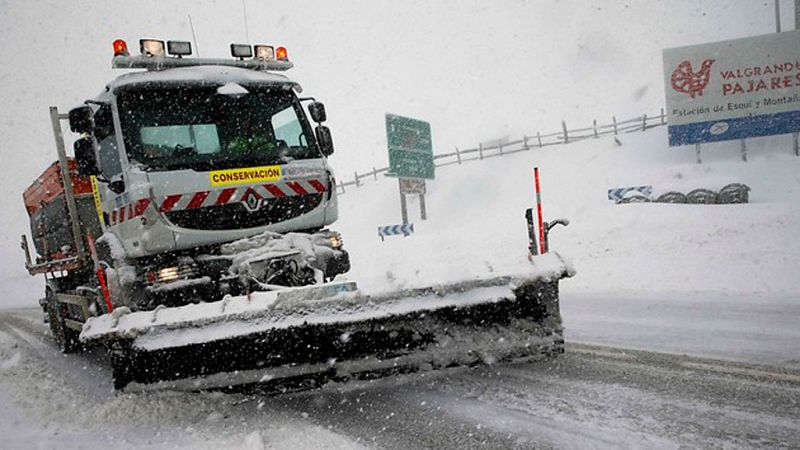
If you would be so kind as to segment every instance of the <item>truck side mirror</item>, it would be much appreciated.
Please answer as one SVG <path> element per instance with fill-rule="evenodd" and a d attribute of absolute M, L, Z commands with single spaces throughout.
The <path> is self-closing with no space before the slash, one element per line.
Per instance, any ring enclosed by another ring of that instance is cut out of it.
<path fill-rule="evenodd" d="M 124 192 L 126 187 L 124 180 L 121 175 L 113 176 L 108 185 L 108 189 L 117 194 L 120 194 Z"/>
<path fill-rule="evenodd" d="M 100 171 L 97 159 L 97 148 L 96 139 L 92 136 L 86 136 L 75 141 L 74 146 L 75 158 L 79 175 L 86 176 L 99 175 Z"/>
<path fill-rule="evenodd" d="M 314 101 L 316 102 L 309 103 L 308 108 L 312 118 L 316 123 L 321 123 L 326 121 L 327 117 L 324 105 L 323 103 Z"/>
<path fill-rule="evenodd" d="M 92 108 L 88 106 L 82 106 L 70 110 L 68 114 L 71 131 L 79 134 L 92 133 L 94 128 L 93 113 Z"/>
<path fill-rule="evenodd" d="M 333 144 L 332 137 L 330 130 L 327 126 L 322 125 L 318 125 L 315 129 L 315 133 L 317 142 L 322 153 L 327 157 L 334 153 L 334 148 Z"/>

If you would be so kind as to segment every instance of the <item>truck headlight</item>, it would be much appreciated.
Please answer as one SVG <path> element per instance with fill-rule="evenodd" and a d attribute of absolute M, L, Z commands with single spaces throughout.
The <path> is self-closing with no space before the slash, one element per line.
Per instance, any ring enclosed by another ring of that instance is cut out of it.
<path fill-rule="evenodd" d="M 161 269 L 158 273 L 158 281 L 164 283 L 172 282 L 178 279 L 179 275 L 178 267 L 169 267 Z"/>
<path fill-rule="evenodd" d="M 334 233 L 329 237 L 330 241 L 331 248 L 338 250 L 339 249 L 343 246 L 343 241 L 342 237 L 338 233 Z"/>
<path fill-rule="evenodd" d="M 144 276 L 145 280 L 148 285 L 164 284 L 173 282 L 182 279 L 191 279 L 197 276 L 197 268 L 193 265 L 179 265 L 160 268 L 154 268 L 147 271 Z"/>

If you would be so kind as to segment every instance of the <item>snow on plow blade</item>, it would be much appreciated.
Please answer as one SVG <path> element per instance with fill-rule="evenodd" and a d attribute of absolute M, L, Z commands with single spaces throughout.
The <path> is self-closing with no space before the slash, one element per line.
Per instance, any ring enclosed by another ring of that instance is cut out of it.
<path fill-rule="evenodd" d="M 115 388 L 120 389 L 128 386 L 139 389 L 164 388 L 187 390 L 242 388 L 252 388 L 267 392 L 313 388 L 327 382 L 380 377 L 393 374 L 550 355 L 563 352 L 563 340 L 558 301 L 558 281 L 573 273 L 554 253 L 541 258 L 557 260 L 556 267 L 527 276 L 500 277 L 376 295 L 363 295 L 349 282 L 255 293 L 249 297 L 230 297 L 222 301 L 124 314 L 106 315 L 92 319 L 85 325 L 80 338 L 86 342 L 103 342 L 110 347 Z"/>

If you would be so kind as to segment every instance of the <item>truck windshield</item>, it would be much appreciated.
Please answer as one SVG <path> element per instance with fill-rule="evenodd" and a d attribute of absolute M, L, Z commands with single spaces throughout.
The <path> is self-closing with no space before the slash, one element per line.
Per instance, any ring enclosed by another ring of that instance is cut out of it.
<path fill-rule="evenodd" d="M 218 93 L 216 87 L 199 88 L 141 89 L 120 92 L 118 102 L 125 145 L 131 161 L 147 170 L 171 170 L 182 169 L 209 170 L 258 165 L 287 163 L 293 160 L 317 158 L 321 157 L 300 104 L 292 92 L 279 87 L 248 87 L 247 92 L 240 95 L 226 95 Z"/>

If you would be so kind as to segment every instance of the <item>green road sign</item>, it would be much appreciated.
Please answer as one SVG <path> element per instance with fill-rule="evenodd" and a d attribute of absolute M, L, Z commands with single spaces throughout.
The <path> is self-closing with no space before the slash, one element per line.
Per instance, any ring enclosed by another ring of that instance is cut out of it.
<path fill-rule="evenodd" d="M 435 169 L 431 137 L 430 124 L 426 122 L 410 118 L 386 114 L 386 127 L 389 157 L 389 171 L 386 175 L 407 178 L 434 179 Z"/>

